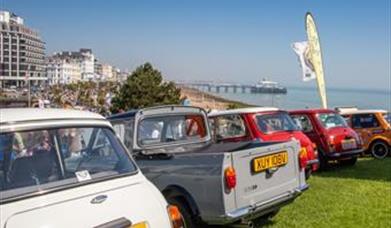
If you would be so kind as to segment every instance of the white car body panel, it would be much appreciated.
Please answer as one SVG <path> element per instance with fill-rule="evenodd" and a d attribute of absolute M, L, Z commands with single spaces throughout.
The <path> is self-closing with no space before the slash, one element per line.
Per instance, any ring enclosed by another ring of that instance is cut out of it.
<path fill-rule="evenodd" d="M 1 205 L 1 227 L 76 227 L 94 227 L 119 218 L 126 218 L 135 224 L 146 220 L 151 227 L 171 227 L 167 214 L 166 209 L 167 204 L 160 194 L 153 185 L 149 183 L 141 173 L 135 175 L 97 183 L 30 198 Z M 108 198 L 100 203 L 94 204 L 90 202 L 96 197 L 104 194 Z"/>

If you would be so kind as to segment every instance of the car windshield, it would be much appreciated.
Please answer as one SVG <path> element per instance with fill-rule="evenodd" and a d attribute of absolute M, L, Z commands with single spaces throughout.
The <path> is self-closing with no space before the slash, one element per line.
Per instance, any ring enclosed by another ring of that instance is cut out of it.
<path fill-rule="evenodd" d="M 293 131 L 298 130 L 298 128 L 288 114 L 284 112 L 277 112 L 279 113 L 269 114 L 265 114 L 257 115 L 256 118 L 258 127 L 262 132 L 266 133 L 282 131 Z"/>
<path fill-rule="evenodd" d="M 322 126 L 328 129 L 336 127 L 347 127 L 347 123 L 346 122 L 339 114 L 333 113 L 321 113 L 317 115 L 318 120 L 321 122 Z"/>
<path fill-rule="evenodd" d="M 389 111 L 388 113 L 384 113 L 383 115 L 384 119 L 389 123 L 387 124 L 391 124 L 391 114 Z"/>
<path fill-rule="evenodd" d="M 180 142 L 180 143 L 193 142 L 201 141 L 206 138 L 207 134 L 207 130 L 204 118 L 202 115 L 195 115 L 178 115 L 174 116 L 154 117 L 147 118 L 141 121 L 138 126 L 138 130 L 137 141 L 140 146 L 161 145 Z"/>
<path fill-rule="evenodd" d="M 131 160 L 123 147 L 110 129 L 102 127 L 74 127 L 68 128 L 45 129 L 4 133 L 0 134 L 0 200 L 2 200 L 40 191 L 88 182 L 93 182 L 97 179 L 112 177 L 121 174 L 134 172 L 138 169 Z"/>

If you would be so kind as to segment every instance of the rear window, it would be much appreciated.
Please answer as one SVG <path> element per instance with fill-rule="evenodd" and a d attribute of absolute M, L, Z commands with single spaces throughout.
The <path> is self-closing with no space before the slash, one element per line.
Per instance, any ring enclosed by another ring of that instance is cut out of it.
<path fill-rule="evenodd" d="M 257 123 L 259 130 L 265 133 L 277 132 L 282 131 L 293 131 L 298 130 L 298 128 L 288 114 L 284 112 L 278 112 L 280 113 L 271 114 L 267 114 L 257 115 L 256 117 Z"/>
<path fill-rule="evenodd" d="M 302 129 L 303 132 L 312 132 L 313 130 L 313 126 L 311 122 L 311 121 L 307 115 L 293 115 L 291 116 L 294 121 L 298 127 Z"/>
<path fill-rule="evenodd" d="M 210 121 L 212 129 L 212 131 L 216 140 L 220 140 L 233 138 L 242 137 L 246 136 L 246 126 L 241 116 L 239 115 L 221 115 L 223 116 L 219 116 L 211 118 Z"/>
<path fill-rule="evenodd" d="M 328 129 L 336 127 L 347 127 L 347 123 L 346 122 L 339 114 L 333 113 L 319 113 L 321 114 L 317 114 L 317 117 L 320 122 L 324 128 Z"/>
<path fill-rule="evenodd" d="M 110 129 L 99 127 L 75 127 L 73 128 L 66 128 L 48 129 L 29 131 L 24 131 L 0 134 L 0 200 L 3 200 L 45 190 L 62 187 L 66 187 L 84 182 L 92 182 L 99 179 L 113 177 L 120 174 L 129 173 L 136 171 L 136 167 L 129 158 L 126 152 Z"/>
<path fill-rule="evenodd" d="M 207 134 L 207 129 L 205 121 L 203 115 L 178 115 L 176 116 L 150 117 L 142 120 L 138 125 L 138 133 L 137 138 L 138 144 L 142 146 L 157 145 L 162 145 L 166 144 L 175 143 L 194 142 L 201 141 L 206 138 Z"/>

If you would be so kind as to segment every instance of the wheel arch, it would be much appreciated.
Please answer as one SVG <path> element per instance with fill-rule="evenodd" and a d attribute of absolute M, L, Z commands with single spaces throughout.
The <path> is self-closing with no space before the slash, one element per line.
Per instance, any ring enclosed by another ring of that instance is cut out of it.
<path fill-rule="evenodd" d="M 374 143 L 375 144 L 377 142 L 382 142 L 389 146 L 390 148 L 391 146 L 389 142 L 388 144 L 388 142 L 385 138 L 381 137 L 376 137 L 372 139 L 368 145 L 368 150 L 372 150 L 371 149 Z"/>
<path fill-rule="evenodd" d="M 190 210 L 191 214 L 194 216 L 199 216 L 200 214 L 198 206 L 195 201 L 194 199 L 188 191 L 184 188 L 180 186 L 176 185 L 169 185 L 171 186 L 167 186 L 162 192 L 163 196 L 167 199 L 169 197 L 180 198 L 184 200 Z"/>

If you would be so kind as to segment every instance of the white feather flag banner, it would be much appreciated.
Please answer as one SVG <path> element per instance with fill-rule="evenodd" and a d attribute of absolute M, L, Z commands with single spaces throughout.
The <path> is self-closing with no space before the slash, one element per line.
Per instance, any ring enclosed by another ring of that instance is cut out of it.
<path fill-rule="evenodd" d="M 315 79 L 316 79 L 316 75 L 314 71 L 314 68 L 308 56 L 309 48 L 307 40 L 302 42 L 296 42 L 292 44 L 292 47 L 296 54 L 297 54 L 300 65 L 302 69 L 303 81 L 309 81 Z"/>

